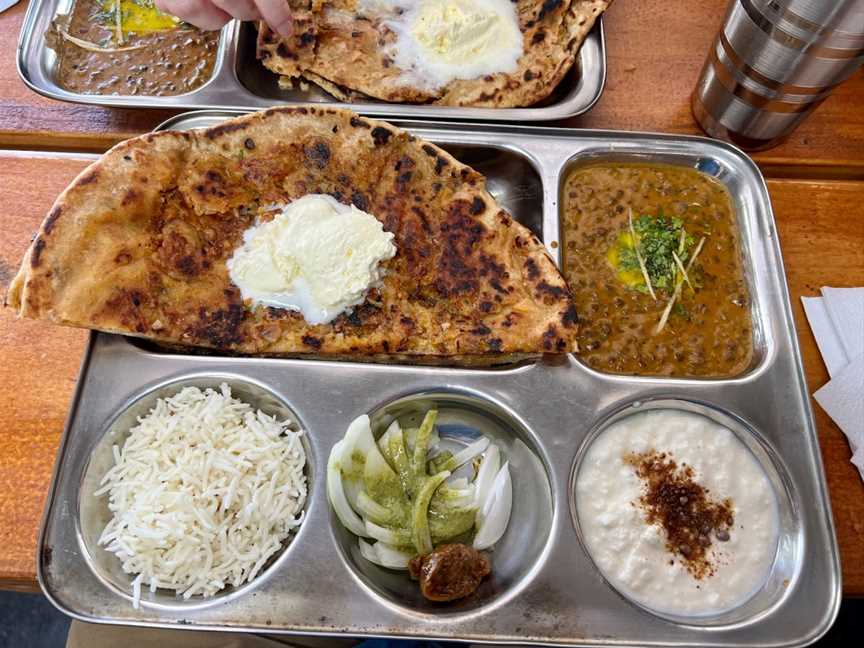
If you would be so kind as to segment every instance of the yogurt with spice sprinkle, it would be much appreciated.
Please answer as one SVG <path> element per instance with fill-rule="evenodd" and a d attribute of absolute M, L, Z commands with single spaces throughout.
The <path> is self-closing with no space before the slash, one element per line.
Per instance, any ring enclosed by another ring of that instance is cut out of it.
<path fill-rule="evenodd" d="M 776 497 L 770 481 L 753 454 L 730 430 L 700 414 L 669 408 L 636 413 L 616 421 L 598 435 L 585 453 L 576 481 L 576 506 L 583 540 L 593 560 L 608 582 L 625 596 L 657 613 L 681 616 L 704 616 L 722 613 L 745 603 L 765 582 L 777 550 L 779 527 Z"/>

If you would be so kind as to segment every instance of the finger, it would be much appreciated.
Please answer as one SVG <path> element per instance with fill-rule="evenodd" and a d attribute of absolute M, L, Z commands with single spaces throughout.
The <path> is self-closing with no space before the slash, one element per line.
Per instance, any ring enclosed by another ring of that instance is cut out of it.
<path fill-rule="evenodd" d="M 262 17 L 253 0 L 212 0 L 214 5 L 235 18 L 244 21 L 258 20 Z"/>
<path fill-rule="evenodd" d="M 214 30 L 220 28 L 230 21 L 231 16 L 207 0 L 155 0 L 157 7 L 164 12 L 174 15 L 204 30 Z"/>
<path fill-rule="evenodd" d="M 284 37 L 288 37 L 292 35 L 293 29 L 293 21 L 291 11 L 287 0 L 255 0 L 264 21 L 275 31 Z"/>

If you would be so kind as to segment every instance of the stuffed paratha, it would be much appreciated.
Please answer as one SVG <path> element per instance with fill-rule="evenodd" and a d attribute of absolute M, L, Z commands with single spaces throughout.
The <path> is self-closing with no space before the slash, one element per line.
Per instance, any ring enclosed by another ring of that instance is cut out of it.
<path fill-rule="evenodd" d="M 571 68 L 579 48 L 597 18 L 610 4 L 612 0 L 515 0 L 517 21 L 522 40 L 522 53 L 513 70 L 466 79 L 459 78 L 439 87 L 428 87 L 394 63 L 393 51 L 399 38 L 393 27 L 392 3 L 378 3 L 367 0 L 335 0 L 329 1 L 291 0 L 296 14 L 294 35 L 284 40 L 262 23 L 259 27 L 258 55 L 265 67 L 290 79 L 306 78 L 342 100 L 356 99 L 358 94 L 390 102 L 429 103 L 454 106 L 511 107 L 532 105 L 547 97 Z"/>
<path fill-rule="evenodd" d="M 22 316 L 152 339 L 165 344 L 207 348 L 225 353 L 343 357 L 362 359 L 398 358 L 416 362 L 493 363 L 525 355 L 573 351 L 577 317 L 568 287 L 537 237 L 499 208 L 485 188 L 484 177 L 440 149 L 390 125 L 340 110 L 308 108 L 279 108 L 234 119 L 205 130 L 148 134 L 117 145 L 82 173 L 58 199 L 30 247 L 6 300 Z M 250 304 L 230 279 L 226 264 L 247 230 L 272 206 L 288 203 L 309 194 L 325 194 L 374 215 L 393 236 L 397 254 L 385 263 L 386 275 L 359 306 L 326 324 L 310 325 L 295 311 Z"/>

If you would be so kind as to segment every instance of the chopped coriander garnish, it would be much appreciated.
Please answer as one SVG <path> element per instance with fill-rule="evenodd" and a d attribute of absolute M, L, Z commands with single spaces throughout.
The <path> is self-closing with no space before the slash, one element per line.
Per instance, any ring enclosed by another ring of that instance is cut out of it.
<path fill-rule="evenodd" d="M 640 276 L 637 281 L 626 281 L 641 292 L 652 293 L 656 290 L 674 291 L 678 280 L 685 280 L 689 283 L 689 277 L 684 276 L 681 271 L 688 261 L 695 242 L 692 236 L 685 230 L 683 221 L 676 217 L 665 217 L 661 210 L 656 216 L 643 214 L 632 220 L 632 233 L 626 232 L 619 237 L 617 243 L 617 269 L 633 278 L 638 271 Z"/>

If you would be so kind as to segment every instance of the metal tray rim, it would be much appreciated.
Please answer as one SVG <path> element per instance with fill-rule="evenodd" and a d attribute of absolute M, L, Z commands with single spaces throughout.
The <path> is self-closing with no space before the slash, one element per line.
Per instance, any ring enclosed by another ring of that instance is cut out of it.
<path fill-rule="evenodd" d="M 805 444 L 815 472 L 809 479 L 813 479 L 821 506 L 808 514 L 819 529 L 816 539 L 819 546 L 823 539 L 828 543 L 824 548 L 829 555 L 831 584 L 830 598 L 818 623 L 792 641 L 763 642 L 759 645 L 804 645 L 813 641 L 827 631 L 836 616 L 839 606 L 841 577 L 833 521 L 831 517 L 823 466 L 816 442 L 815 426 L 803 373 L 803 366 L 791 312 L 786 275 L 776 277 L 775 292 L 779 293 L 772 296 L 772 302 L 781 306 L 775 314 L 791 334 L 784 335 L 783 340 L 788 340 L 792 347 L 787 349 L 791 373 L 787 379 L 797 381 L 799 389 L 793 391 L 804 418 L 801 422 L 806 432 Z M 574 137 L 608 136 L 614 138 L 630 137 L 636 141 L 647 138 L 653 138 L 665 141 L 691 141 L 726 150 L 748 166 L 762 185 L 760 196 L 765 199 L 770 217 L 770 206 L 762 177 L 754 163 L 736 147 L 697 136 L 686 136 L 573 129 L 561 129 L 499 125 L 478 128 L 476 124 L 462 124 L 462 128 L 488 134 L 503 133 L 520 133 L 554 138 L 563 135 Z M 81 394 L 87 382 L 81 379 L 86 375 L 98 334 L 92 334 L 76 388 L 75 397 L 60 445 L 49 492 L 49 503 L 45 510 L 39 537 L 39 553 L 37 557 L 37 573 L 40 584 L 54 605 L 71 616 L 91 621 L 98 620 L 68 609 L 61 597 L 55 597 L 49 588 L 41 558 L 58 486 L 58 477 L 63 467 L 63 459 L 70 446 L 70 435 L 73 419 L 80 408 Z M 436 125 L 443 129 L 458 129 L 461 125 L 450 122 L 429 122 L 400 119 L 396 121 L 402 126 L 429 129 Z M 268 632 L 322 636 L 337 636 L 342 632 L 309 631 L 275 628 L 266 628 Z M 764 243 L 767 252 L 783 267 L 777 235 L 772 231 L 772 240 Z M 704 645 L 748 645 L 740 642 L 726 643 L 712 631 L 703 636 Z M 477 643 L 521 643 L 518 638 L 488 638 L 471 636 L 471 640 Z M 226 117 L 247 112 L 240 111 L 213 110 L 190 113 L 198 116 L 207 115 Z M 372 637 L 393 637 L 418 638 L 418 634 L 384 634 L 368 631 L 357 633 Z M 177 627 L 177 620 L 173 622 L 145 622 L 139 624 L 160 627 Z M 195 627 L 239 631 L 247 628 L 228 626 L 215 627 L 204 625 Z M 644 385 L 639 388 L 648 396 L 656 390 L 657 385 Z M 191 117 L 188 113 L 167 120 L 164 125 L 169 126 L 184 118 Z M 129 624 L 129 620 L 101 619 L 102 623 Z M 610 642 L 602 639 L 585 637 L 582 642 Z M 479 383 L 486 394 L 490 393 L 488 380 Z M 181 373 L 200 373 L 201 369 L 187 367 Z M 809 547 L 809 537 L 804 537 L 805 549 Z M 537 424 L 530 424 L 528 429 L 537 430 Z M 544 439 L 544 447 L 549 453 L 548 441 Z M 428 384 L 429 375 L 419 381 Z M 612 643 L 627 643 L 626 640 L 613 640 Z M 517 374 L 530 374 L 530 368 Z M 553 645 L 554 641 L 546 641 L 543 645 Z M 214 367 L 214 371 L 222 373 L 223 369 Z M 182 362 L 177 361 L 175 365 L 182 368 Z M 758 422 L 754 422 L 754 428 L 760 429 Z M 465 376 L 469 383 L 474 378 Z M 655 645 L 667 645 L 662 643 L 651 642 Z M 778 356 L 777 361 L 787 360 Z M 169 373 L 175 373 L 179 369 L 173 369 Z"/>
<path fill-rule="evenodd" d="M 33 92 L 55 100 L 80 104 L 124 108 L 200 109 L 227 109 L 252 110 L 280 105 L 310 106 L 315 105 L 353 109 L 362 114 L 373 116 L 399 116 L 423 119 L 454 119 L 504 121 L 508 120 L 551 121 L 577 116 L 591 109 L 601 97 L 606 84 L 607 70 L 603 14 L 599 16 L 583 43 L 591 48 L 597 59 L 589 74 L 581 74 L 574 98 L 542 107 L 495 108 L 431 106 L 380 102 L 351 104 L 332 98 L 320 103 L 305 101 L 281 101 L 260 96 L 250 91 L 238 78 L 234 69 L 241 23 L 233 20 L 222 28 L 216 62 L 212 77 L 201 86 L 184 94 L 172 96 L 90 95 L 66 91 L 55 84 L 36 81 L 27 53 L 38 39 L 44 48 L 44 34 L 35 34 L 36 24 L 44 10 L 45 2 L 31 2 L 26 11 L 17 43 L 16 66 L 19 77 Z M 581 46 L 574 65 L 583 61 L 584 50 Z M 218 86 L 213 94 L 206 91 L 213 85 Z M 240 102 L 224 97 L 241 97 Z"/>

